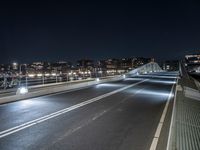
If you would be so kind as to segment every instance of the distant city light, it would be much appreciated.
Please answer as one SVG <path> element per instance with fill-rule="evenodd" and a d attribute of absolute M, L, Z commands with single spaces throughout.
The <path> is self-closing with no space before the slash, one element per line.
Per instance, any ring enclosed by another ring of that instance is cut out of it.
<path fill-rule="evenodd" d="M 36 75 L 34 74 L 28 74 L 28 77 L 34 77 Z"/>
<path fill-rule="evenodd" d="M 99 82 L 101 80 L 98 78 L 96 78 L 96 81 Z"/>
<path fill-rule="evenodd" d="M 37 74 L 38 77 L 42 77 L 44 75 L 40 74 Z"/>
<path fill-rule="evenodd" d="M 48 73 L 46 73 L 45 76 L 50 76 L 50 74 Z"/>
<path fill-rule="evenodd" d="M 15 62 L 13 62 L 13 65 L 15 66 L 19 65 Z"/>

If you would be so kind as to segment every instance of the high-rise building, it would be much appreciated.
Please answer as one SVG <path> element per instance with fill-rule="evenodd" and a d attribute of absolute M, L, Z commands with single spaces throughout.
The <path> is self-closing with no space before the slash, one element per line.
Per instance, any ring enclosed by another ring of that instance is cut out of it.
<path fill-rule="evenodd" d="M 95 65 L 94 66 L 94 61 L 89 59 L 80 59 L 82 60 L 78 60 L 77 63 L 77 68 L 81 71 L 85 71 L 89 70 L 92 71 L 94 69 Z"/>
<path fill-rule="evenodd" d="M 162 69 L 168 71 L 178 71 L 179 69 L 179 61 L 177 60 L 168 60 L 164 62 L 162 66 Z"/>
<path fill-rule="evenodd" d="M 185 55 L 185 57 L 186 67 L 189 72 L 199 72 L 200 70 L 200 54 L 195 54 L 191 55 Z"/>

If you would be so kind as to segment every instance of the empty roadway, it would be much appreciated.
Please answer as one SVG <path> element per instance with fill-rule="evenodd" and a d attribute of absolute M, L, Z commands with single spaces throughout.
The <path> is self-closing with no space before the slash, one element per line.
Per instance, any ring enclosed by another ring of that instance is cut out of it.
<path fill-rule="evenodd" d="M 151 75 L 145 75 L 134 78 L 129 78 L 119 81 L 100 84 L 77 90 L 69 91 L 31 99 L 0 105 L 0 150 L 26 150 L 44 149 L 76 150 L 146 150 L 150 148 L 156 130 L 164 108 L 175 80 L 176 73 L 166 73 L 155 73 Z"/>

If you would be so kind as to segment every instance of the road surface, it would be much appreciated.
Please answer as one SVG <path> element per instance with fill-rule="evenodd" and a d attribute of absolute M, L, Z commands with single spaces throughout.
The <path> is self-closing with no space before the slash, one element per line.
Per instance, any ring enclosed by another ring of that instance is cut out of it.
<path fill-rule="evenodd" d="M 6 104 L 0 105 L 0 150 L 64 150 L 148 150 L 150 147 L 164 108 L 169 97 L 176 80 L 176 73 L 155 73 L 153 74 L 140 76 L 136 78 L 129 78 L 119 81 L 101 84 L 76 90 L 49 95 Z"/>

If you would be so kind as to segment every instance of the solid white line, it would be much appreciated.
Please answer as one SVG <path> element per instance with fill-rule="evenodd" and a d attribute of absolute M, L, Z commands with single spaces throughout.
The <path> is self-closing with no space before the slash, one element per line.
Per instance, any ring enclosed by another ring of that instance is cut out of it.
<path fill-rule="evenodd" d="M 173 91 L 175 85 L 174 83 L 172 87 L 169 95 L 164 109 L 162 113 L 162 115 L 159 122 L 154 136 L 153 140 L 151 144 L 150 150 L 156 150 L 156 149 L 158 142 L 159 137 L 163 126 L 164 120 L 165 119 L 169 104 L 171 98 L 173 94 L 172 95 Z"/>
<path fill-rule="evenodd" d="M 71 111 L 84 106 L 94 102 L 100 100 L 104 98 L 112 95 L 122 91 L 124 90 L 132 87 L 142 83 L 150 79 L 146 79 L 146 80 L 141 81 L 130 85 L 113 91 L 99 96 L 86 101 L 80 103 L 69 107 L 58 111 L 50 114 L 31 121 L 25 123 L 14 127 L 0 132 L 0 138 L 2 138 L 11 134 L 15 133 L 32 126 L 40 123 L 55 117 L 59 116 L 63 114 Z"/>
<path fill-rule="evenodd" d="M 175 95 L 174 97 L 176 97 L 174 98 L 173 107 L 171 119 L 169 131 L 168 137 L 167 146 L 166 150 L 169 150 L 169 147 L 171 138 L 172 130 L 173 122 L 175 114 L 175 112 L 176 100 L 177 92 L 177 86 L 176 84 Z M 178 79 L 177 82 L 178 84 Z"/>

